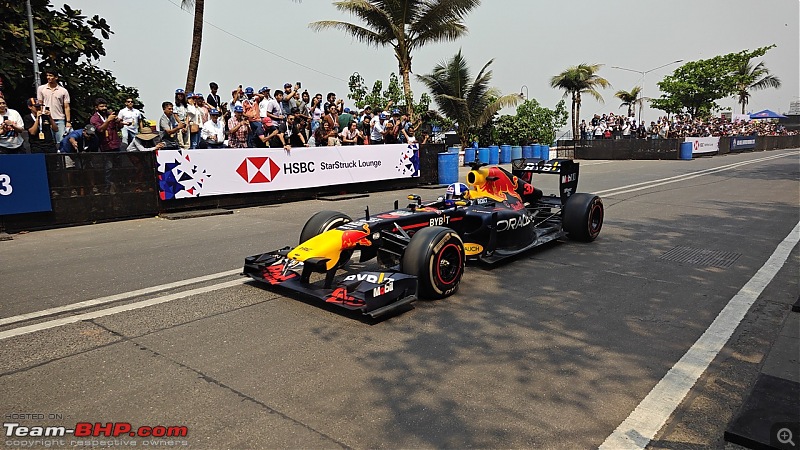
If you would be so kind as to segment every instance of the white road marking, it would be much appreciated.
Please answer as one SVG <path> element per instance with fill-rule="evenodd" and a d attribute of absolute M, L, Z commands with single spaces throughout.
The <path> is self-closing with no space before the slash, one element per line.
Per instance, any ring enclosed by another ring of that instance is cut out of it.
<path fill-rule="evenodd" d="M 2 340 L 21 335 L 74 323 L 98 318 L 119 313 L 143 308 L 195 295 L 203 294 L 214 291 L 244 284 L 251 279 L 247 278 L 217 284 L 150 299 L 138 302 L 104 309 L 96 311 L 62 318 L 27 326 L 20 327 L 0 332 L 0 340 Z"/>
<path fill-rule="evenodd" d="M 596 192 L 595 195 L 602 195 L 608 197 L 652 188 L 668 184 L 684 181 L 702 176 L 734 169 L 747 165 L 763 162 L 787 156 L 797 155 L 797 152 L 779 154 L 753 160 L 739 162 L 714 168 L 705 169 L 700 171 L 683 174 L 657 180 L 653 180 L 605 190 Z"/>
<path fill-rule="evenodd" d="M 601 445 L 599 449 L 644 449 L 666 422 L 696 382 L 729 339 L 755 301 L 785 263 L 793 249 L 800 239 L 800 221 L 779 245 L 767 261 L 728 303 L 705 332 L 639 404 L 634 410 Z"/>
<path fill-rule="evenodd" d="M 237 274 L 241 273 L 242 269 L 236 269 L 175 282 L 122 293 L 62 306 L 4 318 L 0 318 L 0 326 L 6 325 L 67 312 L 137 297 L 202 282 Z"/>

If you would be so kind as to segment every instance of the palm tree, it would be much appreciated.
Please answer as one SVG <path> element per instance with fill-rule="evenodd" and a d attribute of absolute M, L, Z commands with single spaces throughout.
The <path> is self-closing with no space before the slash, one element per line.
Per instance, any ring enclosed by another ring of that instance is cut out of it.
<path fill-rule="evenodd" d="M 488 124 L 497 112 L 503 108 L 517 104 L 523 99 L 516 93 L 502 96 L 496 88 L 490 88 L 489 84 L 493 71 L 487 70 L 493 60 L 489 61 L 480 71 L 473 81 L 466 62 L 460 51 L 450 59 L 442 62 L 436 66 L 430 74 L 422 75 L 417 75 L 417 79 L 427 86 L 441 113 L 458 124 L 457 132 L 462 148 L 468 147 L 470 131 Z"/>
<path fill-rule="evenodd" d="M 444 41 L 452 41 L 466 34 L 467 28 L 462 21 L 465 14 L 479 5 L 481 0 L 343 0 L 332 3 L 338 10 L 352 14 L 363 22 L 363 26 L 347 22 L 331 20 L 314 22 L 309 25 L 312 30 L 319 31 L 325 29 L 339 29 L 351 35 L 359 41 L 378 47 L 392 46 L 397 60 L 402 80 L 407 112 L 412 115 L 413 96 L 410 84 L 410 76 L 412 64 L 412 51 L 430 43 Z"/>
<path fill-rule="evenodd" d="M 625 106 L 629 107 L 628 108 L 627 114 L 629 118 L 633 113 L 635 116 L 636 106 L 640 108 L 645 98 L 639 97 L 641 92 L 642 88 L 641 86 L 636 86 L 629 91 L 620 90 L 615 93 L 615 97 L 622 101 L 620 107 Z"/>
<path fill-rule="evenodd" d="M 199 63 L 201 48 L 203 28 L 204 0 L 181 0 L 181 8 L 188 10 L 194 7 L 194 14 L 193 37 L 185 89 L 187 92 L 194 91 L 195 87 Z"/>
<path fill-rule="evenodd" d="M 746 106 L 749 102 L 750 92 L 748 91 L 760 90 L 768 88 L 778 88 L 782 85 L 780 79 L 776 76 L 770 75 L 769 70 L 765 67 L 763 61 L 754 66 L 748 60 L 742 62 L 736 69 L 735 74 L 738 78 L 737 89 L 738 101 L 742 106 L 741 113 L 745 115 Z"/>
<path fill-rule="evenodd" d="M 576 66 L 572 66 L 561 73 L 551 78 L 551 87 L 565 90 L 564 97 L 571 94 L 572 102 L 572 126 L 573 138 L 579 135 L 578 130 L 578 126 L 580 119 L 581 95 L 584 93 L 590 94 L 599 101 L 603 103 L 603 98 L 595 88 L 600 87 L 605 88 L 611 85 L 606 79 L 600 77 L 595 73 L 603 66 L 600 64 L 584 64 Z"/>

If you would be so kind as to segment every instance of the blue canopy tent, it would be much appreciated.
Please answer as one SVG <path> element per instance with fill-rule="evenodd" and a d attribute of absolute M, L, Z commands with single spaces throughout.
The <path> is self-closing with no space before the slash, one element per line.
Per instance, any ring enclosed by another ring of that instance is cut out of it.
<path fill-rule="evenodd" d="M 783 115 L 767 109 L 762 111 L 755 113 L 749 115 L 750 119 L 772 119 L 787 118 Z"/>

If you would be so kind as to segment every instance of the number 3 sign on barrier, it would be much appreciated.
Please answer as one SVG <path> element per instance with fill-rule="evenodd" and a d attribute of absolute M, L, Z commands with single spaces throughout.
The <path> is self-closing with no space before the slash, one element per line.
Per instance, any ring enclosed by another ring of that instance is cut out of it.
<path fill-rule="evenodd" d="M 52 210 L 49 187 L 45 163 L 44 154 L 25 154 L 21 155 L 0 155 L 0 215 L 6 215 L 33 212 L 48 211 Z"/>

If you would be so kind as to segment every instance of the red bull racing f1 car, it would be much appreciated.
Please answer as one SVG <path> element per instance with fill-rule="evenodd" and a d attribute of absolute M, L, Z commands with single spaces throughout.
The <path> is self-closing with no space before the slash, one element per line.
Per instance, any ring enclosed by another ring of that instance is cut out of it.
<path fill-rule="evenodd" d="M 341 212 L 320 211 L 309 219 L 300 233 L 299 245 L 246 257 L 243 274 L 272 286 L 375 317 L 382 316 L 421 298 L 431 299 L 444 298 L 456 292 L 467 261 L 474 261 L 490 265 L 557 239 L 566 238 L 586 242 L 593 241 L 601 231 L 604 214 L 603 201 L 596 195 L 576 192 L 580 164 L 569 159 L 519 159 L 513 161 L 511 174 L 503 168 L 474 163 L 467 177 L 467 186 L 460 183 L 448 186 L 446 195 L 425 203 L 418 195 L 408 195 L 411 202 L 403 209 L 395 201 L 394 210 L 371 215 L 368 208 L 364 218 L 354 220 Z M 533 173 L 559 175 L 559 193 L 546 196 L 532 185 Z M 347 264 L 358 250 L 360 261 L 376 260 L 381 268 L 375 271 L 348 271 Z"/>

